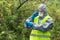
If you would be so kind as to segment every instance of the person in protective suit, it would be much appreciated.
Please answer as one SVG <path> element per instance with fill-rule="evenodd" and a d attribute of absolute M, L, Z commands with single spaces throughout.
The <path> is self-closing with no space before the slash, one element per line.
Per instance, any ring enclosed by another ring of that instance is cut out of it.
<path fill-rule="evenodd" d="M 53 24 L 53 20 L 52 19 L 48 14 L 46 9 L 46 5 L 45 4 L 41 4 L 38 8 L 38 11 L 36 11 L 27 19 L 25 23 L 25 27 L 32 27 L 33 28 L 30 35 L 30 40 L 51 40 L 50 37 L 51 39 L 51 35 L 50 30 L 52 30 Z"/>

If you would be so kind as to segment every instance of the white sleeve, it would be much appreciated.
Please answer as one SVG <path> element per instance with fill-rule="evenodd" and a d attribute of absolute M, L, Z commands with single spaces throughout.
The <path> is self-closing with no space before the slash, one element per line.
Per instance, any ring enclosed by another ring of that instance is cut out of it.
<path fill-rule="evenodd" d="M 43 26 L 43 28 L 48 28 L 50 24 L 54 23 L 53 22 L 51 18 L 49 18 L 45 23 Z"/>

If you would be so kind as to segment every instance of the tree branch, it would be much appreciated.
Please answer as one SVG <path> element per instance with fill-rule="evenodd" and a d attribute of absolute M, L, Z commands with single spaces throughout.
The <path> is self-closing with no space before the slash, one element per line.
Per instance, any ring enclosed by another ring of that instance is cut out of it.
<path fill-rule="evenodd" d="M 23 3 L 19 3 L 21 4 L 17 7 L 17 10 L 25 3 L 29 0 L 24 1 Z"/>

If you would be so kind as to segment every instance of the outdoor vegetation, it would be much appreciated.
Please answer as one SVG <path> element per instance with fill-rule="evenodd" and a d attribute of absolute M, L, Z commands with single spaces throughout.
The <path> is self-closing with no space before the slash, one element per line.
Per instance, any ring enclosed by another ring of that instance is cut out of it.
<path fill-rule="evenodd" d="M 32 15 L 32 13 L 36 11 L 38 7 L 42 2 L 39 0 L 0 0 L 0 40 L 29 40 L 29 36 L 32 28 L 28 28 L 28 29 L 24 27 L 25 20 L 30 16 Z M 60 40 L 60 0 L 45 0 L 45 3 L 47 7 L 47 10 L 49 14 L 53 19 L 54 23 L 53 29 L 51 30 L 52 36 L 51 40 Z"/>

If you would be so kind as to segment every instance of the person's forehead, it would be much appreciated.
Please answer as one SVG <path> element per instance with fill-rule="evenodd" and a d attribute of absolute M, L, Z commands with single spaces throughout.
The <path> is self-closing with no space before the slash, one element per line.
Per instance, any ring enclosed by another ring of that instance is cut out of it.
<path fill-rule="evenodd" d="M 41 9 L 39 9 L 39 11 L 44 11 Z"/>

